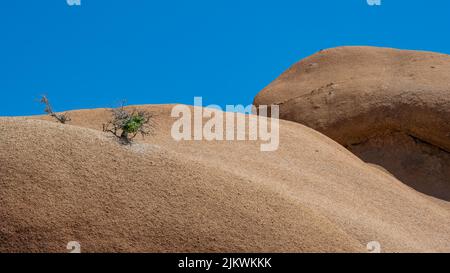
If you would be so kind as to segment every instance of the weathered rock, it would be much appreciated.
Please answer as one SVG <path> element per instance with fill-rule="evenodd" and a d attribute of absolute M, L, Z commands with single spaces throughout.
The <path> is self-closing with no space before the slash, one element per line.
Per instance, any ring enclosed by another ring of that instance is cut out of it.
<path fill-rule="evenodd" d="M 380 164 L 404 182 L 423 192 L 450 201 L 450 56 L 436 53 L 369 47 L 341 47 L 322 51 L 301 61 L 293 66 L 257 95 L 254 101 L 255 105 L 276 104 L 280 105 L 280 118 L 304 124 L 325 134 L 348 148 L 363 159 L 369 162 Z"/>

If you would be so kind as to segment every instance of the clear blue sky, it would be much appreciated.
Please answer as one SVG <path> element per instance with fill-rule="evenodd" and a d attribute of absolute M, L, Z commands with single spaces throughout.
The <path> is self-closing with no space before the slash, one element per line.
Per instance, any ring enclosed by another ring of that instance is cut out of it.
<path fill-rule="evenodd" d="M 450 0 L 383 0 L 380 7 L 367 6 L 366 0 L 214 0 L 81 0 L 81 6 L 68 6 L 65 0 L 5 0 L 0 2 L 0 91 L 3 101 L 0 107 L 0 116 L 39 114 L 43 108 L 36 101 L 40 94 L 48 94 L 56 111 L 84 108 L 112 107 L 124 98 L 131 104 L 181 103 L 192 104 L 194 96 L 203 96 L 205 104 L 250 104 L 257 93 L 295 62 L 321 49 L 343 45 L 369 45 L 426 50 L 450 53 Z"/>

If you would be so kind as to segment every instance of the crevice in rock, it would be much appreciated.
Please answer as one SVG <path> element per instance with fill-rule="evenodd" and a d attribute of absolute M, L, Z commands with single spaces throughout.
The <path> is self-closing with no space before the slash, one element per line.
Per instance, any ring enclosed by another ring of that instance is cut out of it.
<path fill-rule="evenodd" d="M 372 137 L 363 141 L 345 147 L 366 162 L 381 166 L 402 182 L 418 191 L 430 196 L 446 201 L 450 201 L 450 153 L 443 149 L 409 133 L 398 131 Z"/>

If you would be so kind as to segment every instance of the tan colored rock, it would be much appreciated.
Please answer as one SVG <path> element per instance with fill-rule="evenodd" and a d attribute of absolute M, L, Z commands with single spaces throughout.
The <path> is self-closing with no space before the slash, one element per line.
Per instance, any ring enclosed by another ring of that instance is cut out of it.
<path fill-rule="evenodd" d="M 325 134 L 343 145 L 366 161 L 381 165 L 405 183 L 427 194 L 450 201 L 450 56 L 437 53 L 368 47 L 342 47 L 321 51 L 301 61 L 293 66 L 257 95 L 254 101 L 255 105 L 274 104 L 280 105 L 280 118 L 304 124 Z"/>
<path fill-rule="evenodd" d="M 68 126 L 41 120 L 49 117 L 13 118 L 0 118 L 0 248 L 0 252 L 65 252 L 68 241 L 79 241 L 83 252 L 366 252 L 367 242 L 380 241 L 383 252 L 450 252 L 450 205 L 417 192 L 383 171 L 366 164 L 331 139 L 303 125 L 286 121 L 280 121 L 280 148 L 275 152 L 261 153 L 259 142 L 175 141 L 171 138 L 170 130 L 174 120 L 170 116 L 171 106 L 141 106 L 155 113 L 155 135 L 140 140 L 130 147 L 119 145 L 116 140 L 101 131 L 102 125 L 108 118 L 108 111 L 103 109 L 68 112 L 73 121 Z"/>

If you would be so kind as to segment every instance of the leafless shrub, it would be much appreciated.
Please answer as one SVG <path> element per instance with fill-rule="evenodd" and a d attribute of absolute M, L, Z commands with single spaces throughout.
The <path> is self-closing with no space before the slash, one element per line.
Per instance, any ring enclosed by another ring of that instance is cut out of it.
<path fill-rule="evenodd" d="M 61 123 L 64 124 L 67 122 L 71 121 L 70 117 L 65 113 L 61 113 L 61 114 L 53 112 L 51 105 L 47 96 L 43 95 L 40 101 L 40 103 L 44 104 L 45 106 L 45 113 L 54 118 Z"/>
<path fill-rule="evenodd" d="M 111 110 L 112 117 L 110 121 L 103 125 L 103 131 L 108 132 L 112 134 L 118 138 L 122 144 L 131 144 L 132 140 L 140 133 L 144 138 L 147 135 L 151 134 L 152 128 L 151 122 L 152 114 L 144 110 L 138 110 L 134 109 L 130 111 L 126 110 L 123 105 L 121 107 L 117 108 Z"/>

